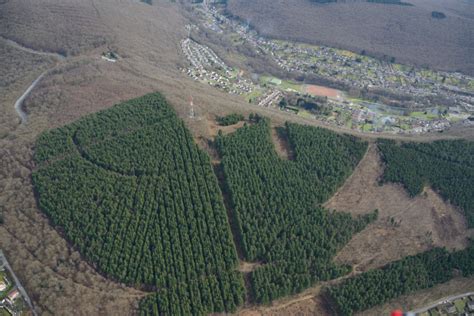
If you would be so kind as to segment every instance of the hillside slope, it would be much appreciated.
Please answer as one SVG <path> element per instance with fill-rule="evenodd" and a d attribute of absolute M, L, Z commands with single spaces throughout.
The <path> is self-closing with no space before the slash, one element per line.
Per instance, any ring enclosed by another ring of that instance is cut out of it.
<path fill-rule="evenodd" d="M 235 16 L 247 21 L 260 32 L 267 36 L 339 47 L 359 52 L 365 51 L 370 55 L 395 57 L 398 62 L 430 66 L 442 70 L 459 71 L 474 74 L 474 3 L 467 1 L 415 0 L 409 1 L 413 6 L 388 5 L 362 2 L 352 2 L 316 4 L 308 0 L 285 1 L 281 0 L 260 0 L 256 1 L 240 0 L 229 0 L 228 11 Z M 447 17 L 443 19 L 436 19 L 431 16 L 432 11 L 442 11 Z"/>

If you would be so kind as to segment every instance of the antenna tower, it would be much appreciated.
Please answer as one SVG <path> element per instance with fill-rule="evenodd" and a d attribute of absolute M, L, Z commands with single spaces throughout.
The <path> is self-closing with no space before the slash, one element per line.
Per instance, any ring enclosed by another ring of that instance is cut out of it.
<path fill-rule="evenodd" d="M 192 119 L 196 118 L 195 117 L 194 105 L 193 101 L 193 97 L 191 95 L 190 100 L 190 112 L 189 117 Z"/>

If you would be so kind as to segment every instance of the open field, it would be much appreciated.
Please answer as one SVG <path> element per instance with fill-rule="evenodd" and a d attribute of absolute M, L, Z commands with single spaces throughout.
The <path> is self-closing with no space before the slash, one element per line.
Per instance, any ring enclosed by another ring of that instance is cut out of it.
<path fill-rule="evenodd" d="M 315 96 L 319 96 L 331 98 L 335 98 L 339 97 L 341 92 L 335 89 L 333 89 L 321 86 L 313 85 L 305 85 L 304 88 L 304 92 Z"/>
<path fill-rule="evenodd" d="M 382 164 L 376 146 L 372 145 L 352 176 L 325 206 L 331 209 L 359 214 L 375 209 L 379 209 L 379 220 L 357 235 L 337 254 L 336 261 L 353 265 L 357 271 L 364 271 L 382 266 L 392 261 L 427 250 L 434 246 L 445 247 L 449 249 L 458 249 L 467 246 L 467 238 L 474 236 L 474 230 L 467 230 L 467 223 L 461 212 L 441 199 L 438 194 L 429 188 L 425 188 L 424 193 L 420 197 L 410 198 L 407 193 L 400 185 L 388 184 L 381 186 L 378 182 L 383 170 Z"/>
<path fill-rule="evenodd" d="M 415 6 L 386 5 L 352 1 L 319 5 L 306 0 L 297 0 L 290 2 L 282 0 L 265 0 L 253 1 L 229 0 L 227 9 L 234 15 L 248 22 L 264 35 L 277 38 L 293 40 L 338 47 L 358 52 L 364 51 L 369 54 L 390 59 L 394 56 L 397 61 L 420 65 L 425 65 L 444 70 L 457 70 L 472 74 L 474 73 L 474 38 L 471 31 L 474 27 L 474 4 L 468 1 L 416 0 L 408 1 Z M 448 15 L 446 19 L 440 20 L 431 18 L 431 11 L 440 11 Z"/>

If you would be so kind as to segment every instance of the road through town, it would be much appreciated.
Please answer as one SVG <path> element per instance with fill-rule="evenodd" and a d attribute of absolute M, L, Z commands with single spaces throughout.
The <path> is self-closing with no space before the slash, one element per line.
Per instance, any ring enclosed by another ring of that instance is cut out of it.
<path fill-rule="evenodd" d="M 9 271 L 14 280 L 16 286 L 19 291 L 31 310 L 34 316 L 38 316 L 27 293 L 16 276 L 3 253 L 1 249 L 0 251 L 0 262 L 2 262 L 4 267 L 6 267 Z"/>
<path fill-rule="evenodd" d="M 474 292 L 468 292 L 462 294 L 450 296 L 442 299 L 429 305 L 419 309 L 412 311 L 411 312 L 417 315 L 418 314 L 425 312 L 439 305 L 447 302 L 451 302 L 458 299 L 468 296 L 474 295 Z"/>

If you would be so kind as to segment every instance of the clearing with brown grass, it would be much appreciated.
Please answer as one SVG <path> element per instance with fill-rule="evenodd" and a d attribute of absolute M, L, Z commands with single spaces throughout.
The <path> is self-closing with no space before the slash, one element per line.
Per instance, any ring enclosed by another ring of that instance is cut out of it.
<path fill-rule="evenodd" d="M 457 249 L 467 246 L 469 236 L 473 236 L 472 230 L 468 230 L 466 222 L 461 212 L 451 205 L 443 201 L 439 195 L 430 188 L 426 188 L 423 194 L 411 199 L 401 185 L 393 184 L 379 185 L 379 179 L 383 171 L 383 166 L 376 146 L 372 143 L 365 157 L 359 164 L 352 176 L 348 179 L 341 189 L 324 205 L 328 208 L 351 213 L 355 215 L 362 214 L 375 209 L 379 209 L 379 217 L 377 221 L 355 236 L 340 252 L 336 257 L 336 261 L 352 265 L 359 271 L 375 268 L 408 255 L 412 255 L 429 249 L 436 246 Z"/>

